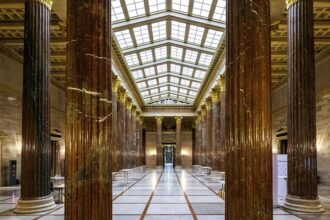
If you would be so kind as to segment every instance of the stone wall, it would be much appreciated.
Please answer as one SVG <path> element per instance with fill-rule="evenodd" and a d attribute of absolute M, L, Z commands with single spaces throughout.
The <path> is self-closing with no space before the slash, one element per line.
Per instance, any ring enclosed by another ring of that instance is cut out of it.
<path fill-rule="evenodd" d="M 330 158 L 330 75 L 329 71 L 330 67 L 330 57 L 327 58 L 317 64 L 316 69 L 316 121 L 317 133 L 318 173 L 320 180 L 322 184 L 330 185 L 330 168 L 329 164 Z M 287 126 L 287 112 L 286 108 L 287 104 L 287 85 L 285 84 L 280 87 L 272 91 L 272 118 L 273 140 L 273 149 L 276 150 L 275 141 L 275 135 L 278 130 L 282 128 Z"/>
<path fill-rule="evenodd" d="M 1 173 L 0 186 L 7 185 L 9 160 L 17 160 L 17 179 L 20 179 L 21 171 L 21 130 L 22 104 L 22 93 L 23 71 L 22 63 L 18 60 L 13 59 L 4 54 L 0 53 L 0 137 L 0 145 L 1 149 L 0 154 Z M 51 129 L 57 129 L 64 135 L 65 117 L 65 92 L 52 84 L 51 83 L 50 90 L 51 120 Z M 64 145 L 64 140 L 60 142 Z"/>

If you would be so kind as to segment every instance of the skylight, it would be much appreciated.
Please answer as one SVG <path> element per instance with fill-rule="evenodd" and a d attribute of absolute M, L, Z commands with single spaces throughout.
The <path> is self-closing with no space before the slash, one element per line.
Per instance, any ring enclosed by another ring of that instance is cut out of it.
<path fill-rule="evenodd" d="M 124 58 L 128 66 L 131 76 L 140 92 L 140 94 L 146 105 L 157 104 L 165 105 L 169 103 L 181 105 L 184 104 L 192 105 L 208 72 L 207 72 L 219 47 L 223 42 L 224 30 L 223 30 L 226 14 L 226 9 L 225 0 L 173 0 L 169 1 L 163 0 L 111 0 L 111 7 L 113 27 L 113 35 Z M 216 27 L 218 22 L 219 27 Z"/>

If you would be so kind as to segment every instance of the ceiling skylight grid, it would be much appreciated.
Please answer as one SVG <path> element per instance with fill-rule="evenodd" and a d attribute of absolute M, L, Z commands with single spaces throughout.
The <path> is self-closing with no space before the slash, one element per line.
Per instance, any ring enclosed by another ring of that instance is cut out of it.
<path fill-rule="evenodd" d="M 125 19 L 125 18 L 120 2 L 120 0 L 112 0 L 111 3 L 111 14 L 112 22 L 120 21 L 121 20 Z"/>
<path fill-rule="evenodd" d="M 154 76 L 155 74 L 155 67 L 148 67 L 150 68 L 146 68 L 144 69 L 145 75 L 147 78 L 151 76 Z"/>
<path fill-rule="evenodd" d="M 179 79 L 180 78 L 171 76 L 170 78 L 170 82 L 177 84 L 179 84 Z"/>
<path fill-rule="evenodd" d="M 155 48 L 156 61 L 157 60 L 161 60 L 167 58 L 167 47 L 165 46 L 157 48 Z"/>
<path fill-rule="evenodd" d="M 137 45 L 140 45 L 150 43 L 150 40 L 148 26 L 146 25 L 142 26 L 133 28 L 134 33 Z"/>
<path fill-rule="evenodd" d="M 213 20 L 219 20 L 224 22 L 225 20 L 226 22 L 226 0 L 218 0 L 217 7 L 216 5 L 215 11 L 213 16 Z"/>
<path fill-rule="evenodd" d="M 217 48 L 219 44 L 222 37 L 223 33 L 219 31 L 216 31 L 211 29 L 209 30 L 208 31 L 208 32 L 204 45 L 205 46 L 213 48 Z"/>
<path fill-rule="evenodd" d="M 172 22 L 171 30 L 172 34 L 171 38 L 174 39 L 182 41 L 184 41 L 186 28 L 186 24 L 181 22 L 173 21 Z"/>
<path fill-rule="evenodd" d="M 178 75 L 181 71 L 181 66 L 176 64 L 171 64 L 171 72 L 176 73 L 178 73 Z"/>
<path fill-rule="evenodd" d="M 158 78 L 158 80 L 159 84 L 163 84 L 168 82 L 168 77 L 166 76 L 164 77 L 162 77 Z"/>
<path fill-rule="evenodd" d="M 167 35 L 166 28 L 166 21 L 162 21 L 160 22 L 152 23 L 153 40 L 156 41 L 163 40 L 161 39 L 166 39 L 166 33 Z"/>
<path fill-rule="evenodd" d="M 122 30 L 124 31 L 115 32 L 115 35 L 118 42 L 121 48 L 124 49 L 130 47 L 134 46 L 133 45 L 132 39 L 130 34 L 129 30 Z"/>
<path fill-rule="evenodd" d="M 153 86 L 157 85 L 157 83 L 156 79 L 151 79 L 153 80 L 148 80 L 147 82 L 149 86 Z"/>
<path fill-rule="evenodd" d="M 133 78 L 136 79 L 140 79 L 144 77 L 142 71 L 140 70 L 135 70 L 137 71 L 133 71 L 132 74 Z"/>
<path fill-rule="evenodd" d="M 201 83 L 196 82 L 192 82 L 191 87 L 194 88 L 199 89 L 201 85 Z"/>
<path fill-rule="evenodd" d="M 182 79 L 181 80 L 180 85 L 189 86 L 190 82 L 190 80 Z"/>
<path fill-rule="evenodd" d="M 195 72 L 194 77 L 202 79 L 205 77 L 206 73 L 206 71 L 200 70 L 197 69 Z"/>
<path fill-rule="evenodd" d="M 160 64 L 162 65 L 157 65 L 157 73 L 159 74 L 167 72 L 168 70 L 167 71 L 168 67 L 167 69 L 167 64 Z"/>
<path fill-rule="evenodd" d="M 183 67 L 182 74 L 183 75 L 187 76 L 192 77 L 193 73 L 193 69 L 188 67 Z"/>
<path fill-rule="evenodd" d="M 171 58 L 179 60 L 182 60 L 183 49 L 182 48 L 174 47 L 176 46 L 171 46 Z"/>
<path fill-rule="evenodd" d="M 183 59 L 187 62 L 195 63 L 197 58 L 198 53 L 195 51 L 190 50 L 186 50 L 185 59 Z"/>
<path fill-rule="evenodd" d="M 148 1 L 149 3 L 150 13 L 153 13 L 167 9 L 166 8 L 166 0 L 150 0 Z"/>
<path fill-rule="evenodd" d="M 192 13 L 195 15 L 205 17 L 207 18 L 209 15 L 210 10 L 213 0 L 194 0 L 193 11 Z"/>
<path fill-rule="evenodd" d="M 139 64 L 138 58 L 136 54 L 129 54 L 131 55 L 126 55 L 125 57 L 126 61 L 129 66 L 133 66 Z"/>
<path fill-rule="evenodd" d="M 140 54 L 141 59 L 143 64 L 148 63 L 153 61 L 153 57 L 152 52 L 151 50 L 146 50 L 148 51 L 141 51 Z"/>
<path fill-rule="evenodd" d="M 172 0 L 172 9 L 178 11 L 185 13 L 187 13 L 188 12 L 189 2 L 188 0 Z"/>
<path fill-rule="evenodd" d="M 147 86 L 145 82 L 140 82 L 138 83 L 137 84 L 138 88 L 141 89 L 148 87 Z"/>
<path fill-rule="evenodd" d="M 204 65 L 206 66 L 210 65 L 211 62 L 213 58 L 213 56 L 208 54 L 202 53 L 201 54 L 198 64 Z"/>
<path fill-rule="evenodd" d="M 188 42 L 200 45 L 202 40 L 203 35 L 205 28 L 196 26 L 194 25 L 190 25 L 189 33 L 188 38 Z"/>
<path fill-rule="evenodd" d="M 145 9 L 144 0 L 125 0 L 126 5 L 129 16 L 131 18 L 139 16 L 145 15 Z"/>

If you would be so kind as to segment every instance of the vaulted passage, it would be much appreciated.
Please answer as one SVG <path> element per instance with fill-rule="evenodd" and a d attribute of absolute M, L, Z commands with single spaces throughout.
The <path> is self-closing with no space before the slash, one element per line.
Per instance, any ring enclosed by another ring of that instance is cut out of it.
<path fill-rule="evenodd" d="M 330 73 L 330 1 L 324 0 L 144 0 L 0 0 L 0 219 L 65 219 L 69 220 L 192 219 L 261 220 L 330 219 Z"/>

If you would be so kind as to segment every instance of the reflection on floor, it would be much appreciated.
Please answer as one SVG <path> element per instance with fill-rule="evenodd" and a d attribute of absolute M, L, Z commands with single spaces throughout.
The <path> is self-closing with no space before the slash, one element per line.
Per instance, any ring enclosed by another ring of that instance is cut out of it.
<path fill-rule="evenodd" d="M 220 189 L 220 184 L 212 177 L 205 177 L 187 170 L 180 170 L 167 169 L 163 170 L 150 170 L 146 172 L 137 172 L 130 175 L 128 181 L 121 179 L 113 183 L 113 220 L 155 219 L 160 220 L 167 219 L 175 220 L 177 219 L 184 220 L 189 219 L 212 220 L 214 219 L 219 220 L 224 219 L 224 202 L 216 193 Z M 31 215 L 29 216 L 15 215 L 12 211 L 16 204 L 19 193 L 19 188 L 11 187 L 7 187 L 0 190 L 0 219 L 13 220 L 21 220 L 40 219 L 57 220 L 64 219 L 64 209 L 62 204 L 58 205 L 57 209 L 51 212 L 40 215 Z M 327 211 L 324 215 L 302 215 L 294 216 L 280 209 L 274 209 L 274 220 L 288 220 L 305 219 L 310 220 L 314 219 L 323 220 L 330 219 L 330 194 L 329 188 L 324 187 L 322 195 L 329 195 L 326 197 L 320 197 Z"/>

